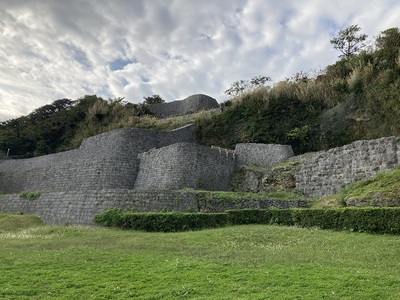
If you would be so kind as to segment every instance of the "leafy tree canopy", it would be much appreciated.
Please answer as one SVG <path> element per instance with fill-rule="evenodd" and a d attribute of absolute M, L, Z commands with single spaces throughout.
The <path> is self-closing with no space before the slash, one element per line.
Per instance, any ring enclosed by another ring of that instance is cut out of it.
<path fill-rule="evenodd" d="M 338 50 L 343 54 L 338 57 L 350 58 L 349 57 L 361 51 L 366 45 L 365 41 L 367 38 L 367 34 L 358 34 L 361 29 L 358 25 L 352 25 L 347 28 L 339 31 L 338 35 L 332 39 L 330 41 L 334 48 Z"/>
<path fill-rule="evenodd" d="M 250 91 L 254 89 L 265 85 L 265 83 L 272 80 L 269 76 L 263 76 L 259 75 L 261 76 L 256 76 L 254 77 L 250 80 L 242 80 L 232 83 L 231 87 L 224 92 L 227 96 L 235 97 Z"/>
<path fill-rule="evenodd" d="M 163 103 L 166 101 L 159 96 L 160 95 L 154 94 L 154 95 L 146 97 L 142 97 L 145 99 L 144 103 L 147 104 L 152 104 Z"/>

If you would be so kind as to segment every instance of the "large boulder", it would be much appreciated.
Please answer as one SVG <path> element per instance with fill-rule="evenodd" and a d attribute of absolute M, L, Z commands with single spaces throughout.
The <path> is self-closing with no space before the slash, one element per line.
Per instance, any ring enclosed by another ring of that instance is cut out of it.
<path fill-rule="evenodd" d="M 206 110 L 219 108 L 218 102 L 213 98 L 209 96 L 202 94 L 195 94 L 184 99 L 166 103 L 160 103 L 152 105 L 149 108 L 150 110 L 155 116 L 163 118 L 171 116 L 175 116 L 184 115 L 197 112 L 202 110 Z"/>

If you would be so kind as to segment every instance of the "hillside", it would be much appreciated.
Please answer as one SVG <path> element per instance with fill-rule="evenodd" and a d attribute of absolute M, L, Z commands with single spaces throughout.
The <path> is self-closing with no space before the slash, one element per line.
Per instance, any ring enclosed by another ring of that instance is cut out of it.
<path fill-rule="evenodd" d="M 369 139 L 400 134 L 400 33 L 398 29 L 390 29 L 383 32 L 377 39 L 375 49 L 341 59 L 334 64 L 327 67 L 322 74 L 313 77 L 305 73 L 300 73 L 271 87 L 256 88 L 249 92 L 228 101 L 222 114 L 200 120 L 196 123 L 198 140 L 203 144 L 230 147 L 239 142 L 251 142 L 291 144 L 296 154 L 326 149 L 344 145 L 356 140 Z"/>
<path fill-rule="evenodd" d="M 376 39 L 373 47 L 340 59 L 335 64 L 327 66 L 319 75 L 311 75 L 306 72 L 301 72 L 271 87 L 259 86 L 231 98 L 222 104 L 223 111 L 219 113 L 204 112 L 188 117 L 174 117 L 163 119 L 158 119 L 150 115 L 146 105 L 126 103 L 123 99 L 105 100 L 94 95 L 83 97 L 77 100 L 61 99 L 37 109 L 29 115 L 0 123 L 0 152 L 6 153 L 10 148 L 10 155 L 22 157 L 37 156 L 76 148 L 84 138 L 115 129 L 126 127 L 138 127 L 159 130 L 173 129 L 191 122 L 195 123 L 197 141 L 201 144 L 232 148 L 236 143 L 247 142 L 289 144 L 293 147 L 295 154 L 321 150 L 339 146 L 361 139 L 369 139 L 400 134 L 400 43 L 400 32 L 398 28 L 392 28 L 382 32 Z"/>

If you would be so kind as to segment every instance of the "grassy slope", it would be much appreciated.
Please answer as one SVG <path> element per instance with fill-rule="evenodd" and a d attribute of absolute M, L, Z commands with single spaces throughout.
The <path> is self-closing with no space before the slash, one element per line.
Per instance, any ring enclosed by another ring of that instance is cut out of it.
<path fill-rule="evenodd" d="M 111 230 L 95 228 L 49 226 L 36 227 L 14 234 L 0 234 L 0 298 L 5 299 L 125 299 L 129 298 L 140 299 L 398 299 L 400 295 L 400 237 L 323 231 L 295 228 L 254 225 L 231 227 L 221 229 L 169 234 Z"/>
<path fill-rule="evenodd" d="M 6 214 L 0 213 L 0 234 L 13 232 L 20 231 L 33 226 L 39 226 L 43 225 L 43 223 L 41 219 L 35 216 L 29 216 L 13 214 Z"/>

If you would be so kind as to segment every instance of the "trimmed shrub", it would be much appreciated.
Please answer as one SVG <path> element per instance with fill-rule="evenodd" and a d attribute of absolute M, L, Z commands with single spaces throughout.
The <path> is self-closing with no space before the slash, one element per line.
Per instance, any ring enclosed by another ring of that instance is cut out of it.
<path fill-rule="evenodd" d="M 229 219 L 232 225 L 255 224 L 272 224 L 289 226 L 293 225 L 293 222 L 291 213 L 291 209 L 245 209 L 243 210 L 229 210 L 225 212 L 229 215 Z"/>
<path fill-rule="evenodd" d="M 174 232 L 223 227 L 229 225 L 260 224 L 271 224 L 287 226 L 297 226 L 307 228 L 311 228 L 315 227 L 323 229 L 338 230 L 345 230 L 359 232 L 400 235 L 400 208 L 345 208 L 343 209 L 254 209 L 230 210 L 223 213 L 138 213 L 130 211 L 125 212 L 120 209 L 110 209 L 101 214 L 95 216 L 95 221 L 105 226 L 147 231 L 156 232 Z"/>
<path fill-rule="evenodd" d="M 337 210 L 311 209 L 304 210 L 296 209 L 291 212 L 292 218 L 292 222 L 297 226 L 309 228 L 316 227 L 323 229 L 339 229 L 337 230 L 344 229 L 339 225 L 343 222 L 341 220 L 343 215 Z"/>
<path fill-rule="evenodd" d="M 210 228 L 214 228 L 226 226 L 229 222 L 228 214 L 222 213 L 146 213 L 124 212 L 118 209 L 113 209 L 105 212 L 105 213 L 95 216 L 95 221 L 103 225 L 107 226 L 138 230 L 157 232 L 173 232 L 193 230 L 198 230 Z"/>
<path fill-rule="evenodd" d="M 346 208 L 342 209 L 284 209 L 280 210 L 276 209 L 264 210 L 232 210 L 225 212 L 228 214 L 232 224 L 236 225 L 247 224 L 272 224 L 290 226 L 298 226 L 308 228 L 317 227 L 322 229 L 341 230 L 346 230 L 358 232 L 362 232 L 386 234 L 400 234 L 400 208 Z"/>
<path fill-rule="evenodd" d="M 271 216 L 272 218 L 271 210 L 255 209 L 242 209 L 240 210 L 229 210 L 225 212 L 229 215 L 229 220 L 232 225 L 257 224 L 270 224 L 271 222 Z"/>
<path fill-rule="evenodd" d="M 121 217 L 122 219 L 123 210 L 118 208 L 114 208 L 107 210 L 101 214 L 95 215 L 94 220 L 98 223 L 105 226 L 112 227 L 121 227 L 122 222 Z"/>
<path fill-rule="evenodd" d="M 280 225 L 291 226 L 295 225 L 293 221 L 291 213 L 292 213 L 292 209 L 272 209 L 270 210 L 271 216 L 270 224 L 275 224 Z"/>

